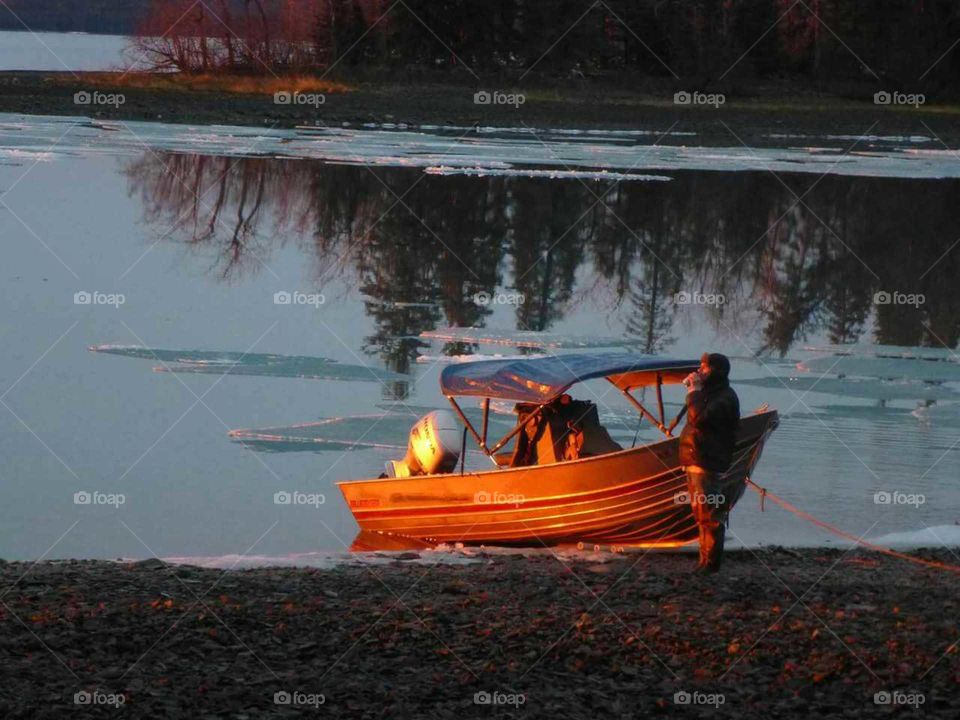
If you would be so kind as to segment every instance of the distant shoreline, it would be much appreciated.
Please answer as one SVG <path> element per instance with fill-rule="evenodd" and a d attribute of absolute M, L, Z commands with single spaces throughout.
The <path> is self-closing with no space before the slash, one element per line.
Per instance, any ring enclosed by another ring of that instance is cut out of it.
<path fill-rule="evenodd" d="M 960 147 L 960 106 L 890 108 L 862 101 L 804 96 L 783 100 L 773 92 L 745 99 L 730 97 L 720 108 L 675 106 L 672 95 L 660 95 L 656 89 L 633 92 L 589 87 L 528 89 L 521 106 L 475 104 L 473 86 L 433 82 L 362 82 L 349 85 L 350 90 L 326 94 L 321 105 L 275 104 L 272 94 L 193 90 L 177 87 L 132 87 L 115 83 L 120 73 L 0 72 L 0 112 L 42 115 L 84 115 L 100 120 L 141 120 L 196 124 L 220 124 L 287 128 L 301 125 L 392 124 L 597 129 L 656 129 L 694 132 L 683 143 L 713 146 L 774 146 L 811 144 L 828 135 L 929 136 L 937 147 Z M 124 94 L 124 103 L 118 107 L 75 105 L 74 94 L 82 90 Z"/>
<path fill-rule="evenodd" d="M 729 552 L 720 576 L 691 575 L 695 560 L 691 554 L 630 552 L 625 555 L 570 557 L 490 555 L 468 565 L 421 565 L 417 553 L 398 554 L 384 566 L 343 566 L 328 570 L 277 568 L 226 572 L 150 561 L 123 564 L 100 561 L 0 563 L 0 584 L 9 589 L 0 608 L 0 707 L 7 718 L 102 714 L 73 704 L 77 692 L 123 697 L 126 717 L 288 717 L 291 709 L 273 701 L 278 691 L 323 697 L 324 710 L 345 717 L 488 717 L 491 709 L 474 707 L 480 693 L 524 695 L 522 712 L 534 718 L 681 715 L 685 696 L 722 698 L 710 717 L 890 717 L 881 692 L 921 697 L 924 714 L 946 716 L 960 708 L 956 685 L 956 658 L 948 649 L 956 634 L 955 607 L 960 578 L 868 552 L 823 549 L 795 550 L 771 549 Z M 918 551 L 926 559 L 955 560 L 949 550 Z"/>

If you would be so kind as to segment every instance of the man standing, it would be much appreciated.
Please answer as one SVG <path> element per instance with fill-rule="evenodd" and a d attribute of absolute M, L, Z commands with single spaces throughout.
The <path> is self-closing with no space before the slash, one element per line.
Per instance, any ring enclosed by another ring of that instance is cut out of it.
<path fill-rule="evenodd" d="M 698 572 L 713 573 L 719 570 L 724 543 L 726 514 L 726 506 L 721 478 L 731 465 L 740 415 L 738 397 L 729 384 L 730 361 L 723 354 L 706 354 L 702 355 L 700 368 L 683 380 L 688 389 L 686 402 L 687 421 L 680 438 L 680 462 L 686 471 L 691 508 L 698 526 L 700 555 Z"/>

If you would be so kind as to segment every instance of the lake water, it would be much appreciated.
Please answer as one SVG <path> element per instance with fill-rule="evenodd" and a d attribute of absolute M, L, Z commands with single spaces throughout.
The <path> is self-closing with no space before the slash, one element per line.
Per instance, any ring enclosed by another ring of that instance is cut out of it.
<path fill-rule="evenodd" d="M 103 71 L 117 69 L 125 69 L 139 59 L 126 52 L 128 38 L 124 36 L 71 33 L 12 31 L 0 31 L 0 70 L 75 71 Z"/>
<path fill-rule="evenodd" d="M 436 380 L 452 354 L 520 352 L 508 344 L 471 343 L 444 329 L 482 327 L 487 340 L 544 337 L 557 345 L 613 345 L 685 358 L 713 349 L 734 356 L 734 384 L 746 412 L 767 402 L 784 416 L 755 475 L 757 483 L 855 535 L 953 540 L 960 513 L 960 389 L 957 360 L 960 257 L 960 160 L 923 137 L 865 138 L 856 152 L 843 155 L 829 137 L 762 151 L 699 147 L 678 132 L 653 145 L 667 127 L 632 134 L 414 128 L 314 128 L 286 131 L 0 115 L 0 231 L 6 256 L 0 281 L 4 351 L 0 356 L 1 558 L 255 555 L 267 559 L 345 549 L 358 530 L 334 482 L 376 476 L 386 460 L 402 455 L 408 427 L 425 410 L 445 406 Z M 750 544 L 829 545 L 837 539 L 747 494 L 732 516 L 732 538 Z M 595 400 L 614 437 L 629 445 L 637 422 L 627 403 L 596 382 L 575 394 Z M 323 494 L 317 507 L 276 505 L 275 492 Z M 926 359 L 877 358 L 876 343 L 921 353 Z M 860 343 L 854 356 L 836 355 L 832 344 Z M 672 392 L 667 412 L 675 412 L 683 395 Z"/>

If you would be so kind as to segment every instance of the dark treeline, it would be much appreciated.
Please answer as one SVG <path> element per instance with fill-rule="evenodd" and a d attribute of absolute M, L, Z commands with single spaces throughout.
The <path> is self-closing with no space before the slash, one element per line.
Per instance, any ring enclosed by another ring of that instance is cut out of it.
<path fill-rule="evenodd" d="M 408 74 L 430 70 L 471 82 L 498 78 L 529 82 L 546 78 L 598 79 L 634 87 L 643 77 L 697 90 L 710 86 L 733 87 L 742 82 L 804 82 L 813 87 L 842 89 L 864 85 L 906 92 L 949 90 L 960 80 L 960 52 L 950 50 L 960 33 L 960 4 L 953 0 L 807 0 L 603 0 L 404 0 L 211 0 L 191 10 L 192 0 L 155 0 L 140 29 L 143 36 L 160 37 L 147 43 L 158 66 L 175 66 L 190 73 L 223 70 L 256 73 L 325 70 L 336 64 L 339 72 L 387 71 Z"/>
<path fill-rule="evenodd" d="M 127 35 L 134 33 L 144 20 L 153 2 L 149 0 L 5 0 L 4 5 L 0 5 L 0 30 L 25 30 L 24 24 L 32 31 L 82 32 Z"/>
<path fill-rule="evenodd" d="M 523 297 L 513 310 L 516 330 L 549 330 L 586 295 L 622 317 L 628 331 L 648 353 L 667 349 L 681 330 L 677 324 L 686 311 L 677 293 L 719 293 L 727 303 L 703 310 L 721 334 L 760 338 L 752 349 L 784 353 L 815 331 L 835 342 L 873 341 L 890 344 L 956 347 L 960 336 L 960 294 L 956 292 L 960 253 L 944 254 L 960 227 L 959 182 L 784 174 L 793 193 L 768 173 L 680 172 L 667 183 L 624 182 L 613 186 L 515 178 L 417 177 L 418 170 L 394 168 L 369 169 L 318 163 L 148 153 L 127 167 L 130 191 L 143 199 L 146 218 L 192 245 L 225 281 L 245 272 L 263 271 L 279 236 L 301 244 L 320 290 L 336 279 L 361 292 L 375 330 L 366 343 L 393 368 L 404 371 L 419 353 L 418 333 L 440 326 L 483 326 L 492 310 L 475 300 L 476 294 L 508 287 Z M 882 291 L 925 295 L 919 306 L 876 303 L 875 294 Z M 873 337 L 866 336 L 873 317 Z"/>

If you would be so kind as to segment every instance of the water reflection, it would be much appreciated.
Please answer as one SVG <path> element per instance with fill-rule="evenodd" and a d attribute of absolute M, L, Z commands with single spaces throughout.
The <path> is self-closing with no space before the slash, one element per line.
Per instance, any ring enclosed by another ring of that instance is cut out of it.
<path fill-rule="evenodd" d="M 759 318 L 760 351 L 783 353 L 814 332 L 823 332 L 835 344 L 862 340 L 895 345 L 956 346 L 960 332 L 960 298 L 954 289 L 960 254 L 947 252 L 960 225 L 959 181 L 752 173 L 674 172 L 672 182 L 614 184 L 498 176 L 486 178 L 430 176 L 409 168 L 373 168 L 259 158 L 231 158 L 152 152 L 126 165 L 129 191 L 142 199 L 146 221 L 169 230 L 169 241 L 185 242 L 209 259 L 211 272 L 226 281 L 267 269 L 277 243 L 297 242 L 309 259 L 317 289 L 345 277 L 362 295 L 374 328 L 363 349 L 404 374 L 424 348 L 418 333 L 444 325 L 483 327 L 493 308 L 477 299 L 510 292 L 516 329 L 548 331 L 578 300 L 588 295 L 619 316 L 645 352 L 666 351 L 676 340 L 682 301 L 722 296 L 726 302 L 703 307 L 721 336 L 747 331 L 743 324 Z M 444 352 L 464 352 L 464 343 L 449 343 Z M 873 338 L 864 336 L 873 316 Z"/>

